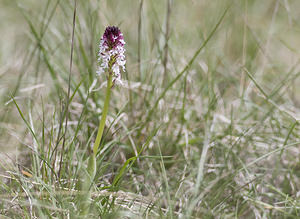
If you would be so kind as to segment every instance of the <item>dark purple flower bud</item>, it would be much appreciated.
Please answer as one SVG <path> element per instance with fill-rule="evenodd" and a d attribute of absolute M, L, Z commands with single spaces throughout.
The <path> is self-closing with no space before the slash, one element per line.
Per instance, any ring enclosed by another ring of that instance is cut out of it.
<path fill-rule="evenodd" d="M 124 41 L 123 35 L 119 29 L 119 28 L 114 26 L 110 27 L 111 26 L 107 27 L 102 38 L 103 39 L 105 44 L 110 48 L 108 49 L 116 48 L 114 47 L 121 45 L 119 46 L 124 46 L 125 42 Z"/>

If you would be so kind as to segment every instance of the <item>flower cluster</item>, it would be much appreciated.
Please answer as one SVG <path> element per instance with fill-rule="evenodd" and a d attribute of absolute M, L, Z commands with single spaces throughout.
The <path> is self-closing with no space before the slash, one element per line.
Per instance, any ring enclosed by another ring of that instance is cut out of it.
<path fill-rule="evenodd" d="M 124 52 L 125 54 L 125 50 L 124 48 L 125 42 L 122 34 L 118 27 L 112 26 L 108 26 L 110 27 L 107 27 L 101 39 L 99 47 L 99 52 L 98 57 L 99 55 L 98 61 L 101 63 L 97 72 L 98 75 L 104 72 L 106 72 L 109 74 L 113 74 L 113 83 L 118 82 L 116 83 L 122 84 L 120 71 L 120 67 L 124 73 L 125 69 L 125 64 L 126 62 Z"/>

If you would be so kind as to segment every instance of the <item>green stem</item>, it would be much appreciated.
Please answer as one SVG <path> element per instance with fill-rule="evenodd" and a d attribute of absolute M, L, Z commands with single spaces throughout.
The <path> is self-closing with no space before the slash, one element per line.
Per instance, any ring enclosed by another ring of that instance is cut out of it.
<path fill-rule="evenodd" d="M 112 75 L 110 72 L 107 83 L 106 95 L 103 109 L 102 114 L 101 120 L 99 126 L 96 139 L 94 145 L 93 150 L 94 156 L 96 156 L 98 149 L 99 146 L 102 138 L 103 132 L 105 126 L 106 118 L 108 111 L 109 104 L 110 98 L 111 89 L 112 85 Z"/>

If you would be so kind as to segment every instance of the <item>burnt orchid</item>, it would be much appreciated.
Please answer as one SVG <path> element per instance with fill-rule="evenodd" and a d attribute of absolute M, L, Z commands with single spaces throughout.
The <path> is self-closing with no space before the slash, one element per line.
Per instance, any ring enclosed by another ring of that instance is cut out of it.
<path fill-rule="evenodd" d="M 120 70 L 125 71 L 125 64 L 126 62 L 124 53 L 126 52 L 124 48 L 125 42 L 122 34 L 118 27 L 112 26 L 106 27 L 106 29 L 100 41 L 99 50 L 99 56 L 98 60 L 100 64 L 97 74 L 105 73 L 107 77 L 107 84 L 105 100 L 103 105 L 101 118 L 98 129 L 96 138 L 93 147 L 93 153 L 89 157 L 87 170 L 84 174 L 83 180 L 81 180 L 79 184 L 79 188 L 85 192 L 80 201 L 80 209 L 81 215 L 86 215 L 88 212 L 88 201 L 90 198 L 90 189 L 96 174 L 97 169 L 96 162 L 96 157 L 101 141 L 106 121 L 109 105 L 111 89 L 115 83 L 122 84 Z"/>
<path fill-rule="evenodd" d="M 104 72 L 108 74 L 112 74 L 112 79 L 114 84 L 115 83 L 122 84 L 120 71 L 120 67 L 124 73 L 125 69 L 125 64 L 126 62 L 124 52 L 125 54 L 125 47 L 124 49 L 125 42 L 122 34 L 118 27 L 112 26 L 108 26 L 110 27 L 107 27 L 100 41 L 99 49 L 98 60 L 101 63 L 97 72 L 98 76 Z"/>
<path fill-rule="evenodd" d="M 108 110 L 110 95 L 112 86 L 116 83 L 122 84 L 120 70 L 125 71 L 125 64 L 126 62 L 124 53 L 126 52 L 124 48 L 125 42 L 122 34 L 118 27 L 110 26 L 106 28 L 104 33 L 100 41 L 99 52 L 99 58 L 98 60 L 100 63 L 99 69 L 97 73 L 100 74 L 105 72 L 107 76 L 107 87 L 105 100 L 102 112 L 102 115 L 98 130 L 96 139 L 93 148 L 94 156 L 96 156 L 101 140 L 105 124 L 107 114 Z"/>

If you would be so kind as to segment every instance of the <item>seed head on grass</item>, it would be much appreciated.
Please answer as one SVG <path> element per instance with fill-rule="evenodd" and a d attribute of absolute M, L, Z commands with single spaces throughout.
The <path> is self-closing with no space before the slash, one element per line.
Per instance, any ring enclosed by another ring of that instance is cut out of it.
<path fill-rule="evenodd" d="M 120 67 L 124 73 L 125 69 L 125 64 L 126 62 L 124 52 L 125 54 L 125 47 L 124 49 L 125 42 L 122 34 L 118 27 L 112 26 L 108 26 L 105 31 L 101 39 L 99 47 L 98 61 L 101 63 L 97 72 L 98 76 L 99 75 L 104 72 L 108 72 L 108 74 L 112 74 L 113 83 L 115 83 L 122 84 L 120 71 Z"/>

